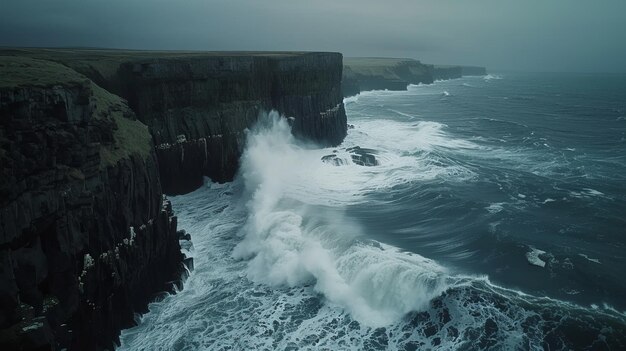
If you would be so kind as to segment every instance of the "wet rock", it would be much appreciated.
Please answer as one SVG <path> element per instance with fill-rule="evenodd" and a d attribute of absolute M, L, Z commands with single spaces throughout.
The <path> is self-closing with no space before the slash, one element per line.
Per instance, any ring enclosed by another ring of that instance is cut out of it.
<path fill-rule="evenodd" d="M 183 261 L 183 262 L 189 271 L 193 271 L 194 269 L 194 262 L 192 257 L 186 257 Z"/>
<path fill-rule="evenodd" d="M 348 148 L 345 150 L 349 152 L 353 162 L 358 165 L 365 166 L 375 166 L 380 165 L 375 156 L 376 151 L 372 149 L 362 148 L 358 146 L 354 147 Z"/>
<path fill-rule="evenodd" d="M 182 240 L 191 241 L 191 235 L 184 230 L 180 230 L 177 232 L 179 240 Z"/>
<path fill-rule="evenodd" d="M 330 154 L 332 155 L 327 155 L 322 157 L 321 159 L 323 162 L 331 164 L 337 166 L 345 165 L 346 163 L 340 158 L 336 155 L 334 154 Z"/>

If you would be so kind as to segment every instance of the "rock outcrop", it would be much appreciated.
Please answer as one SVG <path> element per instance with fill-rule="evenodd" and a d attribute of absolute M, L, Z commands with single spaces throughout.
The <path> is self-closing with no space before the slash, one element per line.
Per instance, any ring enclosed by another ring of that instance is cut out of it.
<path fill-rule="evenodd" d="M 424 64 L 417 60 L 405 58 L 401 59 L 391 58 L 346 58 L 344 61 L 344 69 L 342 87 L 344 97 L 355 95 L 362 91 L 373 90 L 406 90 L 409 84 L 428 84 L 433 82 L 433 66 Z"/>
<path fill-rule="evenodd" d="M 16 57 L 0 57 L 0 210 L 0 350 L 50 350 L 68 348 L 75 350 L 112 349 L 121 329 L 134 324 L 134 313 L 143 312 L 156 293 L 171 289 L 173 282 L 179 280 L 183 269 L 175 218 L 169 203 L 163 197 L 152 139 L 147 128 L 120 98 L 106 91 L 82 75 L 64 66 L 47 61 Z"/>

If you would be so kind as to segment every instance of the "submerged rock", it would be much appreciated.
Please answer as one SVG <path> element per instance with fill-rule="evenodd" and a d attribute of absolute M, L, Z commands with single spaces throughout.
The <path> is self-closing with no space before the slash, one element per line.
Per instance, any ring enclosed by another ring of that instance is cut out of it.
<path fill-rule="evenodd" d="M 376 166 L 380 164 L 374 155 L 378 152 L 372 149 L 362 148 L 358 146 L 353 147 L 345 149 L 349 152 L 353 162 L 358 165 L 365 166 Z"/>
<path fill-rule="evenodd" d="M 376 150 L 364 148 L 357 146 L 354 147 L 346 148 L 345 151 L 349 154 L 350 158 L 354 164 L 361 166 L 375 166 L 380 165 L 375 155 L 377 153 Z M 333 150 L 334 154 L 326 155 L 321 158 L 322 161 L 336 166 L 340 166 L 350 164 L 346 160 L 341 158 L 336 154 L 339 151 Z"/>

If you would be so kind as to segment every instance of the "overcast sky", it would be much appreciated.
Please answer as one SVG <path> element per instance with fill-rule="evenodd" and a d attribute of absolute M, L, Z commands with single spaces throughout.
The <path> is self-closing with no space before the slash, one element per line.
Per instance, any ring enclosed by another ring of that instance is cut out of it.
<path fill-rule="evenodd" d="M 0 46 L 80 46 L 144 49 L 219 50 L 283 50 L 338 51 L 347 56 L 383 56 L 416 58 L 428 63 L 484 65 L 493 70 L 503 69 L 541 71 L 577 71 L 626 72 L 626 0 L 312 0 L 8 0 L 0 0 Z"/>

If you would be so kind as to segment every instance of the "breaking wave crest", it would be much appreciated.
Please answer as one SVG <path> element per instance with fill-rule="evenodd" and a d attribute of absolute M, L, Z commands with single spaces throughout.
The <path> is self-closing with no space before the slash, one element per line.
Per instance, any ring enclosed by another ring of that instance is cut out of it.
<path fill-rule="evenodd" d="M 441 294 L 450 284 L 446 270 L 433 261 L 415 254 L 402 253 L 392 247 L 373 242 L 359 241 L 357 228 L 342 228 L 333 224 L 346 222 L 340 211 L 324 212 L 310 210 L 307 204 L 290 195 L 289 189 L 296 188 L 306 181 L 299 172 L 308 160 L 305 154 L 310 152 L 300 146 L 292 136 L 287 122 L 276 113 L 261 116 L 261 121 L 248 135 L 248 143 L 242 159 L 241 172 L 245 190 L 250 199 L 247 204 L 249 216 L 242 230 L 243 240 L 234 248 L 233 255 L 236 259 L 248 259 L 247 275 L 252 281 L 273 286 L 296 286 L 310 284 L 329 301 L 346 309 L 359 321 L 370 326 L 383 326 L 393 322 L 408 312 L 425 308 L 431 299 Z"/>

